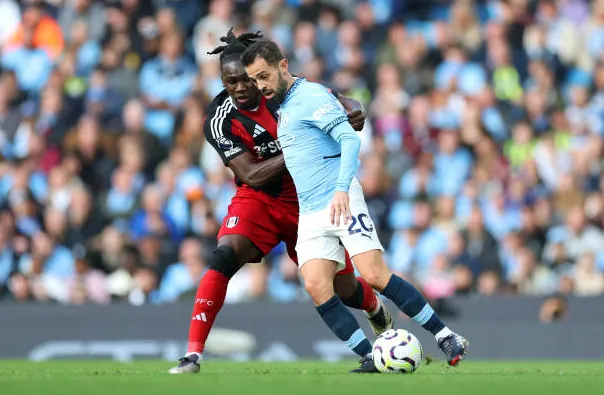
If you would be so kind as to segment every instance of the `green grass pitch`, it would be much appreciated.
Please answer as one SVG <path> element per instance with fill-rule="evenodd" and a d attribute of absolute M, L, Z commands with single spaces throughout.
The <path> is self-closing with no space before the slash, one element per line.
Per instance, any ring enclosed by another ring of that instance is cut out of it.
<path fill-rule="evenodd" d="M 254 395 L 276 394 L 283 395 L 361 394 L 366 395 L 381 394 L 428 395 L 432 394 L 459 395 L 485 395 L 588 394 L 592 395 L 604 393 L 604 362 L 551 361 L 547 362 L 500 362 L 464 361 L 458 368 L 448 368 L 441 360 L 422 366 L 415 373 L 404 375 L 351 375 L 346 372 L 356 366 L 354 361 L 334 363 L 319 362 L 269 363 L 256 362 L 238 363 L 211 361 L 204 363 L 201 374 L 172 376 L 165 372 L 172 365 L 167 362 L 138 362 L 131 364 L 102 361 L 58 361 L 39 363 L 5 360 L 0 362 L 0 395 L 54 394 L 67 395 L 123 395 L 184 394 L 217 395 L 221 394 Z"/>

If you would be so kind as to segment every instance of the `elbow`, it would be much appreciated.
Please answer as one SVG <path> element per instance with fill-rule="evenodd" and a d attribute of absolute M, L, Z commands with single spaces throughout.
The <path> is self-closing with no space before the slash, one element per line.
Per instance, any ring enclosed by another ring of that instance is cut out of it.
<path fill-rule="evenodd" d="M 254 182 L 254 178 L 251 172 L 244 172 L 246 173 L 238 174 L 237 176 L 241 182 L 247 185 L 252 187 L 256 187 Z"/>
<path fill-rule="evenodd" d="M 258 181 L 258 180 L 251 178 L 251 180 L 250 178 L 246 184 L 253 188 L 259 188 L 263 186 L 263 183 Z"/>
<path fill-rule="evenodd" d="M 239 177 L 242 182 L 247 185 L 253 188 L 257 188 L 262 187 L 263 183 L 258 174 L 252 171 L 249 171 Z"/>
<path fill-rule="evenodd" d="M 361 139 L 355 134 L 353 135 L 344 135 L 340 143 L 341 145 L 347 147 L 345 148 L 351 149 L 356 151 L 360 150 L 361 143 Z"/>
<path fill-rule="evenodd" d="M 353 131 L 352 133 L 346 133 L 339 136 L 340 144 L 358 145 L 359 147 L 361 144 L 361 140 L 357 133 Z"/>

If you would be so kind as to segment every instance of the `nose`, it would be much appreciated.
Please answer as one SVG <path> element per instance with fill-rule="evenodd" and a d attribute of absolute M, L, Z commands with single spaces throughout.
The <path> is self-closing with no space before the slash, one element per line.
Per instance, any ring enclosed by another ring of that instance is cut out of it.
<path fill-rule="evenodd" d="M 267 86 L 265 82 L 258 81 L 258 82 L 256 83 L 258 88 L 262 93 L 267 87 Z"/>
<path fill-rule="evenodd" d="M 247 89 L 244 83 L 242 82 L 238 82 L 235 88 L 235 91 L 238 93 L 242 93 L 246 91 Z"/>

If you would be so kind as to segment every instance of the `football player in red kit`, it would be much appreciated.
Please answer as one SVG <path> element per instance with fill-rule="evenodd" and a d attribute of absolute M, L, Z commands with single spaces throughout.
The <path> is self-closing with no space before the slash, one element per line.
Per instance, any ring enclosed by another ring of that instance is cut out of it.
<path fill-rule="evenodd" d="M 218 247 L 214 252 L 208 270 L 199 283 L 190 324 L 188 349 L 186 354 L 170 372 L 174 374 L 199 372 L 204 346 L 214 321 L 224 302 L 229 280 L 246 263 L 259 261 L 281 242 L 285 243 L 290 258 L 297 263 L 296 247 L 299 210 L 295 187 L 286 167 L 277 137 L 276 104 L 266 100 L 247 75 L 239 57 L 247 47 L 259 38 L 259 34 L 247 33 L 236 38 L 231 29 L 226 37 L 220 39 L 227 44 L 214 50 L 211 54 L 220 54 L 221 77 L 225 88 L 213 101 L 204 122 L 204 132 L 207 139 L 219 154 L 225 165 L 233 171 L 238 190 L 232 200 L 218 235 Z M 339 298 L 349 307 L 365 311 L 373 331 L 378 334 L 393 327 L 393 318 L 371 287 L 361 278 L 356 278 L 350 259 L 347 255 L 345 268 L 334 279 L 334 287 Z M 349 121 L 356 130 L 361 130 L 365 119 L 359 102 L 335 94 L 349 112 Z"/>

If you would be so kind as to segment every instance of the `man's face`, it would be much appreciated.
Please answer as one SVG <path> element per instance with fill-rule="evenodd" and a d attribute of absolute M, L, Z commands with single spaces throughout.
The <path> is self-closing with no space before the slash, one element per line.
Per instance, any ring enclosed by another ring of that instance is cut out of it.
<path fill-rule="evenodd" d="M 253 63 L 245 67 L 246 70 L 249 77 L 256 85 L 262 94 L 268 99 L 273 99 L 279 103 L 284 101 L 287 91 L 287 84 L 283 77 L 283 73 L 287 70 L 287 60 L 283 59 L 276 65 L 269 65 L 264 58 L 256 57 Z"/>
<path fill-rule="evenodd" d="M 181 56 L 182 52 L 182 42 L 179 36 L 172 34 L 173 35 L 168 35 L 162 39 L 161 44 L 161 51 L 164 56 L 171 60 L 176 60 Z"/>
<path fill-rule="evenodd" d="M 255 108 L 259 105 L 261 98 L 261 94 L 253 81 L 249 78 L 241 61 L 235 60 L 226 62 L 222 67 L 222 82 L 229 95 L 239 109 L 248 110 Z"/>

